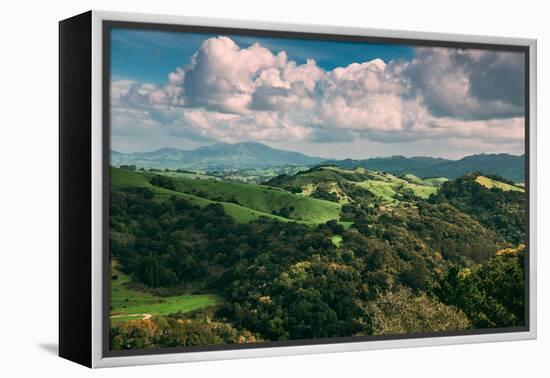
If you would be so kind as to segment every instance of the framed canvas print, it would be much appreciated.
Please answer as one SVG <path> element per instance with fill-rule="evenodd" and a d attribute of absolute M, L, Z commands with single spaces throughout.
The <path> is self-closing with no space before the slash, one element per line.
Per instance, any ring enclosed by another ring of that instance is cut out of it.
<path fill-rule="evenodd" d="M 536 127 L 536 44 L 535 40 L 210 19 L 91 11 L 60 22 L 60 356 L 90 367 L 99 367 L 527 339 L 536 338 Z"/>

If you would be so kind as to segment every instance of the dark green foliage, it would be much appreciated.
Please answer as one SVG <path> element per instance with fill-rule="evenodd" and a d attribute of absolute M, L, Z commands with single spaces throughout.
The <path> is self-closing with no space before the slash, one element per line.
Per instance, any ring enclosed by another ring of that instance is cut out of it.
<path fill-rule="evenodd" d="M 311 195 L 311 197 L 319 199 L 321 199 L 333 202 L 338 202 L 338 197 L 336 193 L 330 192 L 324 187 L 320 185 L 319 185 Z"/>
<path fill-rule="evenodd" d="M 272 340 L 341 336 L 353 334 L 361 329 L 356 319 L 361 313 L 356 300 L 359 295 L 360 285 L 360 276 L 358 270 L 344 264 L 343 259 L 329 252 L 326 256 L 315 255 L 310 258 L 290 264 L 283 260 L 277 261 L 277 257 L 263 254 L 252 265 L 245 269 L 234 271 L 229 278 L 232 282 L 228 289 L 229 303 L 224 311 L 239 326 L 258 332 L 265 337 Z"/>
<path fill-rule="evenodd" d="M 171 190 L 176 190 L 176 185 L 175 181 L 171 178 L 167 176 L 163 175 L 156 175 L 152 177 L 150 181 L 153 186 L 156 186 Z"/>
<path fill-rule="evenodd" d="M 334 235 L 335 234 L 342 235 L 344 231 L 344 227 L 334 220 L 331 220 L 326 223 L 326 226 L 328 226 Z"/>
<path fill-rule="evenodd" d="M 409 267 L 404 270 L 400 275 L 400 279 L 403 284 L 415 290 L 426 290 L 430 282 L 430 272 L 424 259 L 423 259 L 417 255 L 415 255 L 410 262 Z"/>
<path fill-rule="evenodd" d="M 294 206 L 289 206 L 287 207 L 283 207 L 278 210 L 273 210 L 272 213 L 273 215 L 277 215 L 286 218 L 291 218 L 292 213 L 294 212 L 295 208 Z"/>
<path fill-rule="evenodd" d="M 199 231 L 211 229 L 213 222 L 217 225 L 220 233 L 224 233 L 226 228 L 235 227 L 233 219 L 226 216 L 221 205 L 215 204 L 201 208 L 194 206 L 182 199 L 175 199 L 160 203 L 154 201 L 149 190 L 124 190 L 114 191 L 111 196 L 111 257 L 120 262 L 122 270 L 128 273 L 134 273 L 134 278 L 151 287 L 168 286 L 192 281 L 207 275 L 208 257 L 213 257 L 222 246 L 217 244 L 208 250 Z M 228 243 L 226 248 L 231 248 L 235 244 Z"/>
<path fill-rule="evenodd" d="M 463 310 L 472 321 L 475 328 L 482 328 L 519 326 L 524 324 L 525 318 L 524 254 L 522 247 L 514 251 L 496 256 L 479 265 L 467 270 L 462 270 L 457 267 L 450 268 L 446 275 L 442 276 L 435 292 L 442 302 L 455 306 Z"/>
<path fill-rule="evenodd" d="M 525 193 L 513 191 L 504 191 L 497 188 L 488 189 L 475 181 L 477 174 L 472 174 L 444 183 L 437 194 L 430 197 L 430 203 L 449 203 L 454 207 L 470 215 L 487 228 L 495 230 L 502 240 L 516 245 L 525 241 Z"/>
<path fill-rule="evenodd" d="M 240 203 L 235 197 L 231 197 L 229 198 L 224 202 L 232 203 L 240 205 Z"/>
<path fill-rule="evenodd" d="M 437 251 L 446 260 L 462 264 L 466 266 L 474 262 L 482 261 L 491 255 L 500 247 L 497 236 L 494 232 L 488 230 L 471 217 L 446 204 L 431 204 L 420 200 L 415 208 L 394 208 L 390 213 L 386 208 L 359 209 L 349 210 L 355 212 L 348 214 L 349 219 L 354 221 L 353 227 L 363 235 L 387 241 L 391 246 L 393 252 L 408 262 L 415 256 L 420 256 L 419 252 L 430 250 L 432 255 Z M 349 211 L 346 206 L 342 211 Z"/>

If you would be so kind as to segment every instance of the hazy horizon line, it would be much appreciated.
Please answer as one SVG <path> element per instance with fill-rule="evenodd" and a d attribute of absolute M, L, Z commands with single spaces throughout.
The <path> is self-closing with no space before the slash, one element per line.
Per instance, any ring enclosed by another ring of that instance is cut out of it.
<path fill-rule="evenodd" d="M 264 146 L 274 150 L 297 153 L 301 154 L 307 157 L 328 160 L 361 160 L 382 158 L 403 157 L 408 159 L 413 158 L 428 158 L 441 159 L 453 161 L 457 161 L 470 156 L 489 155 L 507 155 L 519 157 L 525 156 L 525 152 L 519 154 L 511 152 L 494 152 L 466 153 L 460 157 L 456 158 L 443 157 L 439 155 L 423 155 L 399 154 L 400 153 L 385 155 L 374 155 L 358 158 L 345 157 L 343 158 L 317 156 L 295 150 L 276 148 L 260 142 L 244 141 L 242 142 L 229 143 L 227 142 L 219 142 L 208 145 L 204 145 L 189 149 L 174 147 L 162 147 L 143 151 L 123 152 L 119 150 L 111 149 L 111 154 L 115 153 L 127 155 L 145 153 L 151 153 L 167 149 L 190 152 L 195 151 L 201 148 L 205 148 L 212 147 L 216 145 L 227 145 L 250 144 L 255 144 Z"/>

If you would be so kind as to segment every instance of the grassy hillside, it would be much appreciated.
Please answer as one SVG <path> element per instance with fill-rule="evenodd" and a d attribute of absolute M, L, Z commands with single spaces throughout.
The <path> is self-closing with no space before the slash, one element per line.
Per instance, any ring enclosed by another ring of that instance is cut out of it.
<path fill-rule="evenodd" d="M 110 173 L 111 187 L 115 189 L 125 187 L 142 187 L 151 189 L 155 189 L 147 180 L 144 176 L 135 172 L 127 170 L 111 167 Z"/>
<path fill-rule="evenodd" d="M 524 189 L 513 185 L 495 180 L 481 175 L 477 177 L 475 181 L 481 185 L 489 189 L 493 188 L 497 188 L 502 190 L 505 191 L 513 191 L 524 192 Z"/>
<path fill-rule="evenodd" d="M 142 187 L 152 190 L 157 198 L 161 200 L 167 199 L 173 196 L 184 198 L 193 204 L 201 207 L 216 202 L 193 195 L 158 187 L 151 185 L 144 174 L 134 172 L 116 168 L 111 168 L 111 185 L 113 188 L 134 187 Z M 261 212 L 231 203 L 226 203 L 220 202 L 226 212 L 238 222 L 243 223 L 247 223 L 264 216 L 276 219 L 282 221 L 289 221 L 288 219 L 273 215 L 269 213 L 265 213 Z"/>
<path fill-rule="evenodd" d="M 183 313 L 192 311 L 219 304 L 221 300 L 217 295 L 211 294 L 189 295 L 184 295 L 165 297 L 158 297 L 148 292 L 130 289 L 126 286 L 130 281 L 130 277 L 124 274 L 113 267 L 111 271 L 110 313 L 114 322 L 136 319 L 140 319 L 147 315 L 165 315 L 179 312 Z"/>
<path fill-rule="evenodd" d="M 410 190 L 415 196 L 426 199 L 433 193 L 437 192 L 437 188 L 433 186 L 425 184 L 426 183 L 420 184 L 412 183 L 391 175 L 386 175 L 385 180 L 366 180 L 358 184 L 367 189 L 380 198 L 386 201 L 391 202 L 398 200 L 399 194 L 404 192 L 406 190 Z"/>
<path fill-rule="evenodd" d="M 284 191 L 263 186 L 208 180 L 201 180 L 183 179 L 181 178 L 176 181 L 176 190 L 185 193 L 191 193 L 197 196 L 217 200 L 224 202 L 236 202 L 244 207 L 269 214 L 275 212 L 279 214 L 283 208 L 292 209 L 287 217 L 291 219 L 317 223 L 324 223 L 329 220 L 334 219 L 339 219 L 339 214 L 341 209 L 340 205 L 327 201 L 295 195 Z"/>
<path fill-rule="evenodd" d="M 438 185 L 421 179 L 411 174 L 407 174 L 401 177 L 388 173 L 367 170 L 363 168 L 348 169 L 331 166 L 320 166 L 292 176 L 282 175 L 270 180 L 267 184 L 283 188 L 288 191 L 293 191 L 305 196 L 324 196 L 340 203 L 354 202 L 359 197 L 364 197 L 365 193 L 355 189 L 359 188 L 366 189 L 376 197 L 387 202 L 393 202 L 397 200 L 406 192 L 411 191 L 416 197 L 427 198 L 437 190 Z"/>
<path fill-rule="evenodd" d="M 368 190 L 372 193 L 377 197 L 384 200 L 384 201 L 393 202 L 398 193 L 394 189 L 395 183 L 391 182 L 374 180 L 366 180 L 362 182 L 356 184 Z"/>
<path fill-rule="evenodd" d="M 179 196 L 198 206 L 205 206 L 212 203 L 220 203 L 228 214 L 240 223 L 247 223 L 264 216 L 286 222 L 294 220 L 304 223 L 323 223 L 332 219 L 339 219 L 340 205 L 325 201 L 298 196 L 279 190 L 254 185 L 224 182 L 213 180 L 201 180 L 189 179 L 179 176 L 174 178 L 177 185 L 176 191 L 158 187 L 151 185 L 148 179 L 154 175 L 150 173 L 140 173 L 111 167 L 111 184 L 112 188 L 131 187 L 143 187 L 152 190 L 159 199 L 165 199 L 174 196 Z M 278 216 L 271 212 L 275 211 L 278 213 L 284 208 L 294 207 L 289 217 Z M 239 201 L 237 203 L 227 202 L 233 200 Z"/>

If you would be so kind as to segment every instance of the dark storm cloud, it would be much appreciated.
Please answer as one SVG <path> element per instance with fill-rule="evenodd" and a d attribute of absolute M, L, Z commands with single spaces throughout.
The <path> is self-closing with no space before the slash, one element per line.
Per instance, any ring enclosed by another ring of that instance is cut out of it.
<path fill-rule="evenodd" d="M 524 84 L 524 67 L 523 54 L 512 52 L 502 52 L 483 50 L 466 50 L 442 48 L 417 48 L 414 60 L 403 67 L 403 74 L 408 81 L 411 89 L 410 95 L 420 96 L 433 115 L 441 117 L 454 117 L 466 120 L 477 120 L 497 118 L 507 118 L 523 116 L 524 111 L 523 104 L 525 91 Z"/>

